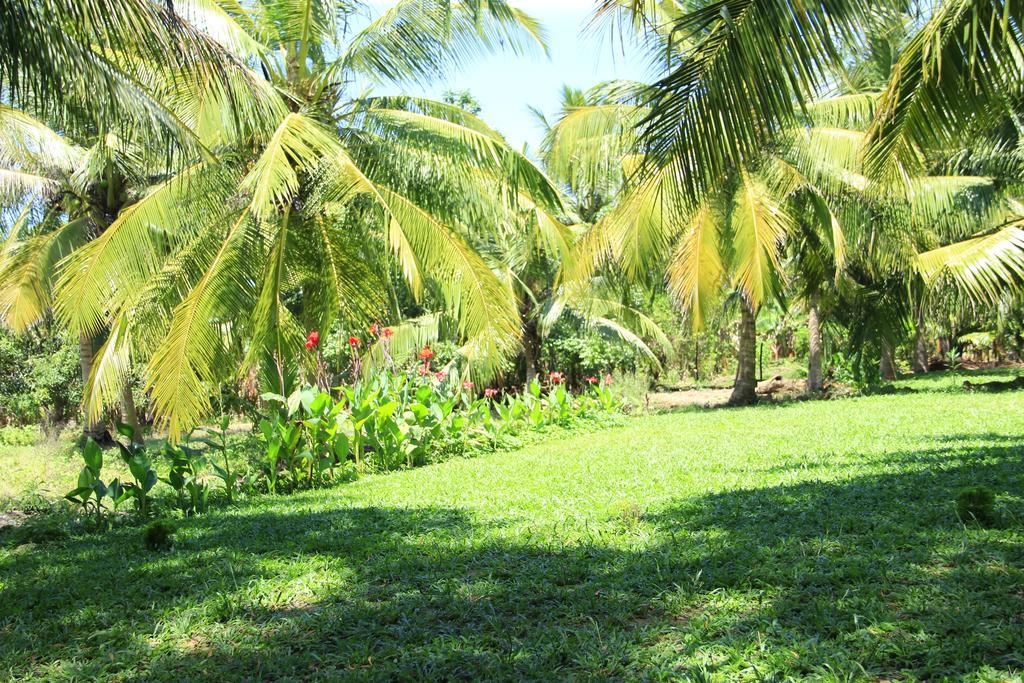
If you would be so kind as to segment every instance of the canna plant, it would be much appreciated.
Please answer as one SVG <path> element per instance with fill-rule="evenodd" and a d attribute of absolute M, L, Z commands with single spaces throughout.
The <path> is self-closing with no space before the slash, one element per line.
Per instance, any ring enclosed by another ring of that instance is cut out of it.
<path fill-rule="evenodd" d="M 174 489 L 186 514 L 201 514 L 207 511 L 210 491 L 201 470 L 205 460 L 201 452 L 186 445 L 175 445 L 167 443 L 164 448 L 164 456 L 170 463 L 168 476 L 162 480 Z"/>
<path fill-rule="evenodd" d="M 102 523 L 103 503 L 104 498 L 118 499 L 121 494 L 121 487 L 116 479 L 109 484 L 105 484 L 100 477 L 103 464 L 103 452 L 99 445 L 93 439 L 87 439 L 82 451 L 84 465 L 79 475 L 77 485 L 75 489 L 66 494 L 65 498 L 79 505 L 84 514 L 94 513 L 97 530 Z"/>
<path fill-rule="evenodd" d="M 127 446 L 119 441 L 115 442 L 121 458 L 127 466 L 134 480 L 121 484 L 119 494 L 114 497 L 114 502 L 116 506 L 128 498 L 134 499 L 140 516 L 144 520 L 150 517 L 152 501 L 150 494 L 159 479 L 148 454 L 145 444 L 136 440 L 136 431 L 131 425 L 119 424 L 117 428 L 119 433 L 129 439 Z"/>
<path fill-rule="evenodd" d="M 228 504 L 232 504 L 240 486 L 240 481 L 238 475 L 232 471 L 230 455 L 228 444 L 228 431 L 230 416 L 224 415 L 219 420 L 218 429 L 204 428 L 205 435 L 194 440 L 194 442 L 204 444 L 210 451 L 214 451 L 220 454 L 221 464 L 212 460 L 209 461 L 216 477 L 221 480 Z"/>

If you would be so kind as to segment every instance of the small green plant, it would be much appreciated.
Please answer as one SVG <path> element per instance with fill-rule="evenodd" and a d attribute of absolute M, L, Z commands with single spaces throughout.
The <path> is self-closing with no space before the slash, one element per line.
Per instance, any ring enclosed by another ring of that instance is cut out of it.
<path fill-rule="evenodd" d="M 165 454 L 170 461 L 170 468 L 168 477 L 163 480 L 175 490 L 182 507 L 186 514 L 201 514 L 207 510 L 210 490 L 203 478 L 200 471 L 204 461 L 203 455 L 198 451 L 187 446 L 175 446 L 168 443 L 165 447 Z"/>
<path fill-rule="evenodd" d="M 122 485 L 120 494 L 114 497 L 115 506 L 127 498 L 135 498 L 139 515 L 146 520 L 150 515 L 150 508 L 152 500 L 149 494 L 158 481 L 157 474 L 144 444 L 134 443 L 135 430 L 129 425 L 119 424 L 117 428 L 119 433 L 129 439 L 129 444 L 125 445 L 118 441 L 117 446 L 122 459 L 128 467 L 134 481 Z"/>
<path fill-rule="evenodd" d="M 82 456 L 85 464 L 78 477 L 77 487 L 65 495 L 65 498 L 79 505 L 81 510 L 85 514 L 94 514 L 97 528 L 102 524 L 104 507 L 103 500 L 109 497 L 117 504 L 123 494 L 123 489 L 117 479 L 108 484 L 104 483 L 100 477 L 103 464 L 103 452 L 99 445 L 92 439 L 87 439 L 82 451 Z"/>
<path fill-rule="evenodd" d="M 643 516 L 643 510 L 635 501 L 629 500 L 619 500 L 614 507 L 615 515 L 622 526 L 628 529 L 633 530 L 637 528 L 642 520 Z"/>
<path fill-rule="evenodd" d="M 997 516 L 995 510 L 995 493 L 989 488 L 983 485 L 977 485 L 964 488 L 959 491 L 956 498 L 957 512 L 960 519 L 965 522 L 975 521 L 984 526 L 989 526 L 997 523 Z"/>
<path fill-rule="evenodd" d="M 163 519 L 158 519 L 146 525 L 143 531 L 143 542 L 145 547 L 151 551 L 159 551 L 169 549 L 173 544 L 173 536 L 176 529 L 171 521 Z"/>
<path fill-rule="evenodd" d="M 203 428 L 207 435 L 195 441 L 204 444 L 211 450 L 219 452 L 224 466 L 222 466 L 211 459 L 210 464 L 216 477 L 223 482 L 224 490 L 229 504 L 234 502 L 235 494 L 240 485 L 239 477 L 232 471 L 227 443 L 229 420 L 229 415 L 223 415 L 219 423 L 219 429 Z"/>

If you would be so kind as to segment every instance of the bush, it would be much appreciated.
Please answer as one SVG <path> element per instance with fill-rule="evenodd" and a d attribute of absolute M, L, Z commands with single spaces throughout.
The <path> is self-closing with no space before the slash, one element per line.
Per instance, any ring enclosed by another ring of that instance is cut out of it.
<path fill-rule="evenodd" d="M 19 426 L 6 426 L 0 428 L 0 446 L 30 446 L 36 443 L 39 438 L 39 431 L 37 427 L 33 426 L 17 427 Z"/>
<path fill-rule="evenodd" d="M 956 501 L 959 518 L 964 522 L 975 521 L 984 526 L 989 526 L 995 524 L 997 520 L 997 516 L 995 512 L 995 493 L 986 486 L 979 485 L 963 488 L 957 495 Z"/>
<path fill-rule="evenodd" d="M 24 425 L 41 422 L 52 425 L 64 423 L 75 416 L 81 399 L 81 383 L 77 343 L 63 336 L 47 334 L 44 329 L 27 335 L 16 335 L 0 329 L 0 423 Z"/>

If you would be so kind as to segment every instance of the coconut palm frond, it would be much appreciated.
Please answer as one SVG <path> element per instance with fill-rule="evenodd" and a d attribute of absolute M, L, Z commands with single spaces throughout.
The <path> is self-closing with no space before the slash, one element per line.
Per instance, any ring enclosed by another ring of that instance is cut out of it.
<path fill-rule="evenodd" d="M 674 297 L 689 314 L 694 328 L 699 329 L 703 326 L 707 313 L 713 306 L 722 284 L 725 271 L 721 251 L 719 218 L 710 206 L 704 205 L 695 213 L 667 267 L 668 288 Z"/>
<path fill-rule="evenodd" d="M 928 282 L 933 282 L 943 275 L 949 275 L 958 286 L 975 299 L 990 302 L 997 301 L 1008 289 L 1019 289 L 1024 280 L 1024 229 L 1019 221 L 1005 226 L 990 234 L 976 237 L 918 254 L 915 264 L 918 273 Z"/>
<path fill-rule="evenodd" d="M 246 259 L 251 257 L 244 248 L 244 237 L 253 220 L 247 208 L 232 221 L 217 251 L 207 263 L 199 278 L 173 312 L 167 332 L 152 354 L 147 367 L 147 384 L 157 416 L 167 429 L 169 439 L 174 442 L 206 416 L 210 408 L 210 387 L 225 376 L 225 368 L 217 362 L 224 357 L 224 342 L 221 330 L 215 321 L 249 315 L 253 309 L 253 301 L 244 295 L 246 289 L 239 286 L 239 273 L 245 273 Z"/>
<path fill-rule="evenodd" d="M 761 305 L 777 290 L 776 278 L 780 271 L 779 252 L 783 238 L 792 231 L 792 219 L 763 181 L 743 170 L 740 174 L 740 184 L 733 201 L 731 211 L 733 283 L 755 308 Z"/>
<path fill-rule="evenodd" d="M 868 134 L 868 153 L 866 159 L 868 175 L 888 183 L 905 181 L 907 175 L 921 174 L 925 166 L 924 150 L 941 149 L 974 133 L 978 135 L 1007 111 L 1010 94 L 1020 92 L 1020 62 L 1024 49 L 1024 39 L 1019 29 L 1024 18 L 1024 6 L 1011 1 L 950 0 L 939 5 L 925 26 L 902 51 Z"/>
<path fill-rule="evenodd" d="M 544 31 L 536 20 L 502 0 L 471 0 L 467 2 L 423 2 L 419 0 L 400 0 L 353 37 L 338 62 L 348 69 L 378 81 L 423 83 L 442 76 L 463 61 L 502 48 L 521 53 L 537 45 L 546 50 Z"/>

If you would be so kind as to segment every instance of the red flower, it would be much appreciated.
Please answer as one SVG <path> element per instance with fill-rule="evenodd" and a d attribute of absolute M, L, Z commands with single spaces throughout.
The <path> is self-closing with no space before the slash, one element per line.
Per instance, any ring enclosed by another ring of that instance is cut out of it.
<path fill-rule="evenodd" d="M 390 328 L 384 328 L 382 335 L 385 338 L 390 338 L 393 334 L 393 330 Z"/>
<path fill-rule="evenodd" d="M 491 398 L 495 397 L 499 393 L 498 389 L 492 388 L 486 388 L 484 391 L 484 396 L 487 398 Z"/>
<path fill-rule="evenodd" d="M 430 366 L 426 363 L 418 367 L 418 372 L 420 376 L 426 376 L 430 371 Z"/>
<path fill-rule="evenodd" d="M 474 385 L 473 382 L 467 380 L 462 383 L 462 388 L 467 391 L 473 390 L 472 389 Z"/>
<path fill-rule="evenodd" d="M 551 372 L 549 375 L 549 379 L 552 384 L 560 384 L 564 381 L 564 377 L 563 373 L 559 372 Z"/>
<path fill-rule="evenodd" d="M 592 377 L 588 377 L 586 381 L 590 384 L 595 384 L 600 380 L 595 376 L 590 376 Z"/>
<path fill-rule="evenodd" d="M 428 347 L 430 346 L 425 346 L 418 354 L 420 359 L 427 361 L 434 357 L 434 352 Z"/>
<path fill-rule="evenodd" d="M 319 332 L 313 329 L 308 335 L 306 342 L 306 348 L 311 349 L 317 346 L 319 342 L 320 338 Z"/>
<path fill-rule="evenodd" d="M 354 336 L 350 336 L 348 342 L 350 346 L 354 348 L 358 346 L 360 342 L 358 338 Z"/>
<path fill-rule="evenodd" d="M 603 379 L 603 383 L 608 386 L 612 385 L 613 383 L 613 379 L 612 375 L 608 372 Z"/>
<path fill-rule="evenodd" d="M 373 323 L 369 328 L 369 333 L 375 336 L 379 335 L 380 331 L 380 327 L 378 323 Z"/>
<path fill-rule="evenodd" d="M 448 373 L 447 372 L 447 371 L 442 370 L 435 373 L 435 376 L 438 381 L 442 381 L 447 378 Z"/>

